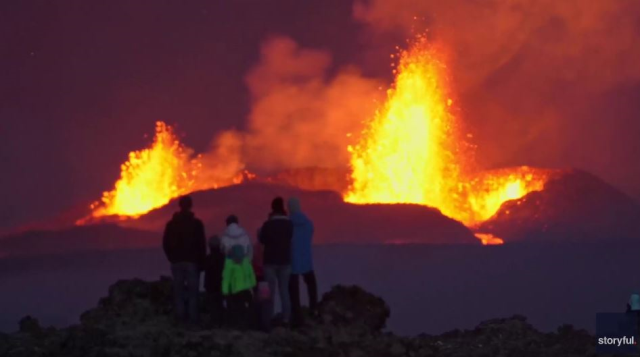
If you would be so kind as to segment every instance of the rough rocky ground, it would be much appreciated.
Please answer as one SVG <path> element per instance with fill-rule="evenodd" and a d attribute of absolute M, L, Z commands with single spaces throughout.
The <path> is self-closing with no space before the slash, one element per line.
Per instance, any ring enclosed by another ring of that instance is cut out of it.
<path fill-rule="evenodd" d="M 303 328 L 294 330 L 278 327 L 270 333 L 207 328 L 185 329 L 172 320 L 171 295 L 171 280 L 162 277 L 159 281 L 123 280 L 111 286 L 107 297 L 101 299 L 97 307 L 83 313 L 80 324 L 63 329 L 43 328 L 34 318 L 26 317 L 20 322 L 19 331 L 13 334 L 0 334 L 0 356 L 9 357 L 61 356 L 86 357 L 162 357 L 177 356 L 194 357 L 217 356 L 301 356 L 320 357 L 431 356 L 435 357 L 474 356 L 517 356 L 521 357 L 556 356 L 560 357 L 579 356 L 595 356 L 595 338 L 587 332 L 563 325 L 554 333 L 543 333 L 535 329 L 521 316 L 485 321 L 472 330 L 462 331 L 456 330 L 436 336 L 422 335 L 411 337 L 401 337 L 382 331 L 391 311 L 383 300 L 355 286 L 336 286 L 322 297 L 317 318 L 309 319 Z M 206 311 L 203 318 L 203 325 L 208 325 Z"/>

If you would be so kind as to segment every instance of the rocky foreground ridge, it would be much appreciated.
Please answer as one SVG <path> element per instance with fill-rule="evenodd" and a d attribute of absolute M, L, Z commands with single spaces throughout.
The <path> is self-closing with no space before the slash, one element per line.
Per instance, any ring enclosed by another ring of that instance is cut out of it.
<path fill-rule="evenodd" d="M 389 308 L 383 300 L 355 286 L 335 286 L 322 297 L 317 318 L 307 320 L 305 327 L 295 330 L 278 327 L 270 333 L 224 329 L 185 329 L 174 323 L 172 317 L 171 280 L 162 277 L 159 281 L 125 280 L 119 281 L 110 287 L 108 296 L 100 300 L 98 306 L 81 315 L 81 324 L 62 329 L 42 328 L 34 318 L 26 317 L 20 321 L 20 331 L 12 334 L 0 334 L 0 356 L 9 357 L 61 356 L 86 357 L 156 357 L 183 356 L 187 357 L 224 356 L 308 356 L 328 357 L 335 356 L 358 357 L 393 356 L 517 356 L 521 357 L 556 356 L 560 357 L 579 356 L 595 356 L 595 339 L 585 331 L 562 325 L 555 333 L 543 333 L 536 330 L 521 316 L 482 322 L 475 329 L 463 331 L 455 330 L 436 336 L 424 335 L 408 338 L 382 331 L 390 314 Z M 207 316 L 205 311 L 203 325 L 207 325 Z"/>

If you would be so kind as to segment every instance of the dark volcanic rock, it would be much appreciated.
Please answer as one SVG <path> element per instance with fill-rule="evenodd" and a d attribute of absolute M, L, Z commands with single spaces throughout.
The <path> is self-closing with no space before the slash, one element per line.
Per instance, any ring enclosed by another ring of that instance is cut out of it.
<path fill-rule="evenodd" d="M 555 333 L 541 333 L 528 324 L 525 317 L 516 315 L 510 318 L 488 320 L 481 323 L 474 330 L 462 331 L 453 331 L 437 336 L 419 336 L 412 342 L 427 355 L 454 357 L 471 356 L 514 356 L 527 357 L 550 356 L 595 356 L 595 338 L 584 331 L 565 327 L 561 328 Z"/>
<path fill-rule="evenodd" d="M 355 328 L 360 328 L 370 332 L 379 331 L 383 328 L 390 314 L 389 306 L 380 298 L 371 294 L 356 286 L 344 286 L 338 285 L 324 295 L 318 308 L 320 317 L 323 324 Z"/>
<path fill-rule="evenodd" d="M 626 195 L 590 173 L 578 170 L 569 170 L 552 178 L 545 186 L 543 191 L 531 193 L 520 199 L 506 202 L 494 216 L 479 227 L 478 231 L 491 233 L 508 241 L 529 240 L 557 240 L 561 241 L 572 240 L 582 241 L 589 240 L 640 239 L 640 205 Z"/>
<path fill-rule="evenodd" d="M 19 332 L 33 335 L 37 335 L 42 334 L 42 329 L 40 325 L 38 320 L 30 316 L 25 317 L 19 321 Z"/>
<path fill-rule="evenodd" d="M 322 297 L 317 318 L 308 319 L 306 324 L 296 331 L 278 327 L 270 333 L 224 329 L 184 329 L 171 319 L 171 280 L 164 278 L 154 282 L 135 280 L 120 281 L 110 287 L 108 296 L 102 299 L 97 307 L 83 314 L 80 325 L 58 330 L 41 328 L 34 318 L 25 318 L 21 323 L 21 331 L 11 335 L 0 334 L 0 356 L 7 357 L 38 356 L 108 357 L 123 356 L 133 357 L 212 356 L 349 356 L 430 356 L 434 357 L 479 356 L 594 356 L 594 337 L 583 331 L 565 325 L 555 333 L 542 333 L 536 330 L 520 316 L 483 322 L 472 331 L 453 331 L 437 336 L 421 335 L 413 338 L 401 337 L 380 331 L 389 315 L 389 308 L 383 300 L 355 286 L 336 286 Z"/>
<path fill-rule="evenodd" d="M 162 277 L 159 281 L 147 282 L 137 279 L 119 281 L 109 288 L 109 295 L 99 301 L 98 307 L 81 314 L 81 323 L 85 326 L 100 328 L 111 330 L 136 326 L 147 323 L 151 319 L 163 319 L 163 323 L 168 322 L 172 306 L 172 287 L 170 278 Z"/>

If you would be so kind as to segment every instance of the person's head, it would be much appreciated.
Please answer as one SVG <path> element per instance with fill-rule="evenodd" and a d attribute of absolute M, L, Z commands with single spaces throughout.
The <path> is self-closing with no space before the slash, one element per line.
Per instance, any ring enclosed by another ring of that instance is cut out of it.
<path fill-rule="evenodd" d="M 191 197 L 187 195 L 180 197 L 178 204 L 179 203 L 180 211 L 190 211 L 193 205 L 193 203 Z"/>
<path fill-rule="evenodd" d="M 286 212 L 284 206 L 284 201 L 282 197 L 278 197 L 274 198 L 271 204 L 272 213 L 277 214 L 286 214 Z"/>
<path fill-rule="evenodd" d="M 208 244 L 211 252 L 220 249 L 220 237 L 217 235 L 213 235 L 209 240 Z"/>
<path fill-rule="evenodd" d="M 289 212 L 292 213 L 301 212 L 301 208 L 300 201 L 297 197 L 292 197 L 288 199 L 288 204 L 287 204 Z"/>
<path fill-rule="evenodd" d="M 238 217 L 232 214 L 227 217 L 225 223 L 226 221 L 226 225 L 228 226 L 235 223 L 236 224 L 240 223 L 239 222 Z"/>

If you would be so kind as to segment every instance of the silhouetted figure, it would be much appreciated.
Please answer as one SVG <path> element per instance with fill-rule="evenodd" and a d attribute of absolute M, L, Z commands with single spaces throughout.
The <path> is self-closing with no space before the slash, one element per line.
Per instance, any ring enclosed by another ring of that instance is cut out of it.
<path fill-rule="evenodd" d="M 222 292 L 222 277 L 225 260 L 225 254 L 222 252 L 220 244 L 220 239 L 217 235 L 209 238 L 209 245 L 210 253 L 207 255 L 205 263 L 205 290 L 207 294 L 207 305 L 209 306 L 214 324 L 218 326 L 222 326 L 224 319 L 224 300 Z"/>
<path fill-rule="evenodd" d="M 252 292 L 256 284 L 256 280 L 252 265 L 252 256 L 253 250 L 250 238 L 246 232 L 239 224 L 238 218 L 232 214 L 226 220 L 227 227 L 221 238 L 221 248 L 226 256 L 223 274 L 222 290 L 227 299 L 229 314 L 228 319 L 235 327 L 242 328 L 247 326 L 252 308 L 253 296 Z"/>
<path fill-rule="evenodd" d="M 254 245 L 253 258 L 253 267 L 256 277 L 257 284 L 254 290 L 254 309 L 253 313 L 254 325 L 258 330 L 267 331 L 269 328 L 269 320 L 271 317 L 270 309 L 271 301 L 271 296 L 268 284 L 264 276 L 264 246 L 257 240 Z M 261 229 L 258 229 L 257 234 L 259 238 Z"/>
<path fill-rule="evenodd" d="M 197 219 L 192 211 L 192 199 L 188 196 L 182 196 L 179 201 L 180 211 L 174 214 L 172 219 L 166 224 L 163 240 L 163 248 L 166 256 L 170 263 L 173 277 L 175 305 L 177 317 L 183 321 L 198 323 L 198 297 L 200 280 L 199 276 L 204 264 L 206 256 L 206 243 L 204 227 L 201 221 Z"/>
<path fill-rule="evenodd" d="M 277 197 L 272 202 L 271 206 L 272 210 L 268 220 L 262 226 L 260 230 L 259 240 L 264 246 L 264 271 L 265 277 L 269 285 L 270 294 L 271 294 L 269 311 L 270 317 L 273 315 L 276 289 L 278 291 L 282 307 L 283 322 L 288 325 L 291 315 L 291 306 L 288 286 L 290 277 L 291 267 L 291 241 L 293 233 L 293 226 L 284 209 L 284 202 L 281 197 Z"/>
<path fill-rule="evenodd" d="M 637 331 L 640 331 L 640 294 L 636 293 L 632 293 L 630 297 L 628 302 L 626 312 L 629 314 L 635 315 Z"/>
<path fill-rule="evenodd" d="M 264 246 L 257 240 L 253 245 L 253 256 L 252 263 L 256 278 L 257 281 L 265 281 L 264 274 Z M 258 230 L 257 236 L 260 237 L 260 230 Z"/>
<path fill-rule="evenodd" d="M 316 308 L 318 298 L 316 277 L 313 269 L 312 248 L 312 242 L 314 231 L 314 227 L 312 221 L 302 212 L 299 199 L 292 196 L 288 201 L 289 217 L 293 225 L 293 229 L 291 267 L 291 275 L 289 285 L 289 289 L 291 297 L 293 324 L 297 326 L 301 325 L 303 322 L 301 307 L 299 287 L 299 277 L 301 274 L 306 285 L 309 301 L 309 308 L 313 314 Z"/>
<path fill-rule="evenodd" d="M 640 314 L 640 294 L 636 293 L 631 294 L 631 295 L 627 304 L 627 312 L 639 312 Z"/>

